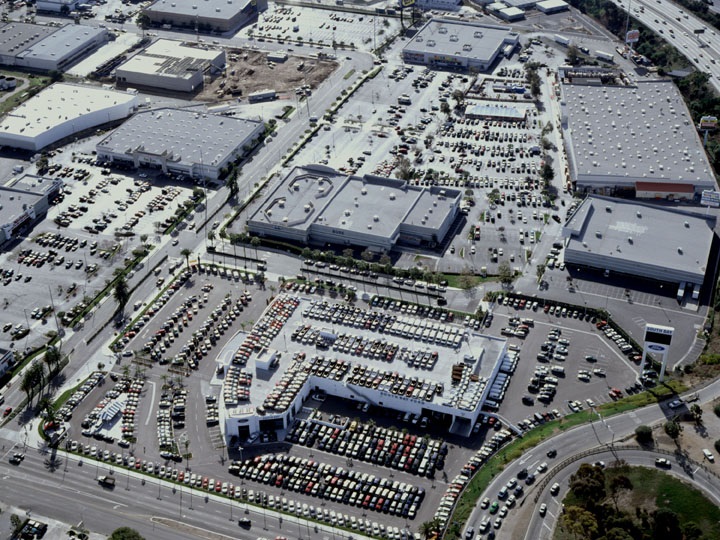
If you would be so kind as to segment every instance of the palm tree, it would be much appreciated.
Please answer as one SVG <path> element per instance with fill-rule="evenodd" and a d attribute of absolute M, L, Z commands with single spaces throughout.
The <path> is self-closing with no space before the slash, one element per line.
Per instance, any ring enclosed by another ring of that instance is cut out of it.
<path fill-rule="evenodd" d="M 247 268 L 247 263 L 246 246 L 249 240 L 249 236 L 247 232 L 243 232 L 239 235 L 239 239 L 243 246 L 243 248 L 244 268 Z"/>
<path fill-rule="evenodd" d="M 180 251 L 181 255 L 185 257 L 186 261 L 187 269 L 190 270 L 189 263 L 189 257 L 192 253 L 192 250 L 188 249 L 189 248 L 185 248 Z"/>
<path fill-rule="evenodd" d="M 21 383 L 20 387 L 22 391 L 26 393 L 28 403 L 31 403 L 32 399 L 34 395 L 34 387 L 33 374 L 31 369 L 27 369 L 24 374 Z"/>
<path fill-rule="evenodd" d="M 420 524 L 419 528 L 419 532 L 425 540 L 429 539 L 435 531 L 435 521 L 433 520 L 431 521 L 426 521 Z"/>
<path fill-rule="evenodd" d="M 256 262 L 258 259 L 258 251 L 257 249 L 261 242 L 260 238 L 256 236 L 253 236 L 250 241 L 251 245 L 255 248 L 256 258 Z"/>
<path fill-rule="evenodd" d="M 113 289 L 113 296 L 116 301 L 118 305 L 118 311 L 122 312 L 130 298 L 130 293 L 127 282 L 124 275 L 120 275 L 117 280 Z"/>
<path fill-rule="evenodd" d="M 60 363 L 61 357 L 60 351 L 56 347 L 52 346 L 47 346 L 43 360 L 48 366 L 48 370 L 52 372 L 52 368 L 56 366 Z"/>

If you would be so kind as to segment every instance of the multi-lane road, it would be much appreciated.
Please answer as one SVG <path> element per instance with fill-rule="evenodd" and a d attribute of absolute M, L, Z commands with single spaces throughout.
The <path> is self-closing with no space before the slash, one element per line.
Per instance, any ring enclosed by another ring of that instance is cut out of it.
<path fill-rule="evenodd" d="M 547 462 L 550 471 L 559 462 L 591 449 L 605 446 L 609 448 L 625 437 L 632 434 L 638 425 L 650 425 L 675 415 L 677 411 L 672 411 L 664 403 L 653 405 L 634 411 L 604 419 L 599 417 L 597 421 L 579 426 L 545 441 L 525 454 L 496 476 L 479 500 L 486 495 L 492 499 L 497 499 L 497 493 L 510 479 L 515 478 L 523 468 L 531 472 L 542 462 Z M 714 400 L 720 390 L 720 381 L 716 381 L 697 392 L 699 403 L 706 403 Z M 536 484 L 525 492 L 525 504 L 532 504 L 544 476 L 539 474 Z M 488 512 L 476 506 L 467 522 L 467 526 L 476 526 Z M 503 525 L 498 534 L 502 538 L 517 538 L 517 531 L 513 531 L 511 527 Z M 715 478 L 712 484 L 703 487 L 711 487 L 714 499 L 720 502 L 720 486 Z M 547 452 L 552 449 L 557 450 L 557 456 L 551 459 L 547 457 Z M 701 461 L 702 455 L 688 457 Z M 541 497 L 537 504 L 548 501 Z M 594 461 L 603 459 L 595 457 Z M 541 538 L 531 536 L 528 538 Z"/>
<path fill-rule="evenodd" d="M 145 537 L 160 540 L 189 540 L 199 538 L 217 540 L 227 538 L 250 539 L 283 536 L 296 539 L 330 539 L 365 538 L 361 533 L 344 531 L 293 516 L 284 515 L 209 494 L 185 486 L 173 485 L 155 478 L 146 478 L 132 471 L 114 468 L 106 463 L 79 460 L 75 455 L 66 460 L 64 453 L 59 452 L 51 463 L 52 455 L 28 447 L 25 460 L 19 465 L 9 465 L 7 453 L 0 456 L 0 473 L 3 483 L 3 493 L 12 494 L 10 504 L 32 515 L 43 516 L 73 525 L 82 521 L 87 528 L 95 532 L 109 535 L 113 530 L 122 526 L 132 527 Z M 100 475 L 107 475 L 111 471 L 116 480 L 114 489 L 103 488 L 95 479 Z M 252 521 L 248 529 L 238 525 L 239 518 L 248 518 Z"/>
<path fill-rule="evenodd" d="M 705 22 L 675 3 L 664 0 L 614 0 L 618 7 L 626 11 L 630 9 L 632 16 L 657 33 L 674 46 L 700 71 L 708 73 L 711 77 L 710 82 L 716 90 L 720 91 L 720 37 L 715 29 L 709 26 Z"/>

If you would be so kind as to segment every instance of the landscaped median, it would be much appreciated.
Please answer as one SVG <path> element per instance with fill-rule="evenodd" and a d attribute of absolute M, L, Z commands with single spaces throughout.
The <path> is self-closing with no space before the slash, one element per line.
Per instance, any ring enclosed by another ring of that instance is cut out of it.
<path fill-rule="evenodd" d="M 453 513 L 448 521 L 449 525 L 443 537 L 447 539 L 460 538 L 465 525 L 479 499 L 493 479 L 497 475 L 504 469 L 506 465 L 517 459 L 542 442 L 557 434 L 597 418 L 598 416 L 607 417 L 661 401 L 689 390 L 681 381 L 672 380 L 664 385 L 630 396 L 598 406 L 595 411 L 585 410 L 546 423 L 524 434 L 522 438 L 518 438 L 501 449 L 482 466 L 469 482 L 457 501 Z"/>

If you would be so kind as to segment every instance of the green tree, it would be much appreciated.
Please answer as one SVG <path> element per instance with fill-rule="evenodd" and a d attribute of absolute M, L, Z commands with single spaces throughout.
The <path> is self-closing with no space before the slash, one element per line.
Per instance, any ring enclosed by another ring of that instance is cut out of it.
<path fill-rule="evenodd" d="M 464 92 L 462 90 L 458 89 L 452 92 L 452 98 L 456 103 L 456 108 L 459 108 L 462 103 L 464 102 L 465 96 Z"/>
<path fill-rule="evenodd" d="M 677 440 L 681 433 L 683 428 L 679 423 L 674 420 L 670 420 L 664 424 L 664 429 L 667 435 L 677 442 Z"/>
<path fill-rule="evenodd" d="M 634 540 L 632 535 L 631 535 L 623 529 L 618 527 L 614 527 L 609 529 L 606 534 L 597 540 Z"/>
<path fill-rule="evenodd" d="M 703 531 L 696 523 L 691 521 L 684 524 L 682 528 L 682 532 L 685 540 L 700 540 L 703 535 Z"/>
<path fill-rule="evenodd" d="M 465 266 L 462 270 L 458 280 L 458 284 L 461 289 L 467 290 L 472 288 L 475 284 L 475 277 L 470 267 Z"/>
<path fill-rule="evenodd" d="M 61 354 L 58 348 L 54 346 L 49 345 L 46 349 L 43 359 L 46 364 L 48 365 L 49 371 L 60 363 L 61 359 Z"/>
<path fill-rule="evenodd" d="M 682 540 L 682 532 L 677 514 L 673 511 L 667 508 L 660 508 L 653 513 L 653 520 L 652 527 L 653 533 L 652 537 L 657 539 L 670 540 Z"/>
<path fill-rule="evenodd" d="M 405 180 L 410 180 L 413 175 L 413 170 L 411 162 L 405 157 L 401 156 L 398 160 L 396 166 L 396 170 L 395 175 L 398 179 Z"/>
<path fill-rule="evenodd" d="M 136 25 L 142 29 L 142 36 L 145 37 L 145 30 L 150 27 L 151 22 L 150 18 L 146 13 L 141 11 L 139 15 L 136 18 Z"/>
<path fill-rule="evenodd" d="M 229 190 L 230 198 L 236 198 L 239 192 L 238 176 L 238 172 L 236 167 L 233 168 L 228 178 L 227 183 Z"/>
<path fill-rule="evenodd" d="M 250 239 L 250 242 L 251 246 L 255 249 L 256 261 L 258 258 L 258 248 L 261 243 L 260 237 L 254 236 Z"/>
<path fill-rule="evenodd" d="M 541 176 L 544 183 L 546 187 L 551 183 L 554 178 L 555 174 L 554 170 L 551 164 L 546 161 L 543 166 L 541 170 Z"/>
<path fill-rule="evenodd" d="M 120 312 L 124 311 L 124 309 L 128 302 L 130 297 L 130 293 L 128 285 L 125 276 L 121 274 L 118 278 L 113 288 L 113 297 L 118 305 L 118 311 Z"/>
<path fill-rule="evenodd" d="M 506 286 L 512 283 L 514 276 L 512 269 L 508 261 L 502 261 L 498 266 L 498 273 L 499 279 L 502 284 Z"/>
<path fill-rule="evenodd" d="M 537 265 L 536 266 L 536 274 L 537 280 L 539 283 L 546 269 L 546 265 L 542 263 L 541 263 Z"/>
<path fill-rule="evenodd" d="M 716 415 L 716 416 L 720 417 L 720 404 L 714 406 L 713 410 Z"/>
<path fill-rule="evenodd" d="M 23 521 L 20 516 L 16 514 L 12 514 L 10 517 L 10 522 L 14 532 L 17 533 L 19 532 L 23 524 Z M 63 5 L 64 8 L 67 5 Z"/>
<path fill-rule="evenodd" d="M 570 45 L 567 50 L 567 60 L 568 64 L 573 65 L 577 65 L 580 61 L 580 56 L 578 47 L 574 45 Z"/>
<path fill-rule="evenodd" d="M 563 530 L 571 534 L 577 539 L 589 539 L 594 537 L 599 530 L 597 520 L 592 513 L 578 506 L 568 506 L 560 518 L 560 525 Z"/>
<path fill-rule="evenodd" d="M 363 261 L 370 262 L 374 259 L 375 255 L 371 250 L 366 248 L 364 251 L 362 251 L 360 255 Z"/>
<path fill-rule="evenodd" d="M 637 441 L 642 444 L 645 443 L 649 443 L 653 441 L 653 436 L 652 427 L 645 425 L 639 425 L 635 430 L 635 436 Z"/>
<path fill-rule="evenodd" d="M 697 425 L 702 425 L 703 421 L 702 420 L 703 411 L 701 407 L 696 403 L 690 407 L 690 413 L 694 420 Z"/>
<path fill-rule="evenodd" d="M 618 503 L 619 497 L 621 492 L 626 491 L 630 491 L 633 489 L 633 485 L 631 481 L 627 476 L 621 474 L 612 478 L 610 485 L 610 491 L 611 495 L 616 511 L 618 510 Z"/>
<path fill-rule="evenodd" d="M 714 442 L 714 446 L 716 450 L 716 451 L 720 452 L 720 439 L 719 439 Z"/>
<path fill-rule="evenodd" d="M 145 540 L 145 538 L 139 534 L 136 530 L 128 527 L 121 527 L 112 532 L 111 537 L 110 535 L 109 540 Z"/>
<path fill-rule="evenodd" d="M 596 467 L 584 462 L 579 468 L 577 472 L 570 477 L 570 489 L 580 502 L 584 503 L 584 507 L 594 507 L 597 503 L 605 498 L 606 493 L 604 472 L 600 467 Z"/>
<path fill-rule="evenodd" d="M 449 115 L 451 111 L 451 107 L 447 101 L 441 103 L 440 108 L 441 112 L 446 115 Z"/>
<path fill-rule="evenodd" d="M 192 253 L 192 250 L 188 249 L 189 248 L 185 248 L 181 250 L 181 255 L 185 257 L 187 269 L 190 270 L 189 261 L 189 257 Z"/>

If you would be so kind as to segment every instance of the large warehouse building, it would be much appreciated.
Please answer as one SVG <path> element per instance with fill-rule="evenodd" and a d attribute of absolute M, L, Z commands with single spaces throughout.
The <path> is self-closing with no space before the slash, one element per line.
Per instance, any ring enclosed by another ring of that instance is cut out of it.
<path fill-rule="evenodd" d="M 204 81 L 205 73 L 215 73 L 221 70 L 225 63 L 225 53 L 223 49 L 201 48 L 178 41 L 159 39 L 147 48 L 134 56 L 117 68 L 115 73 L 117 81 L 122 84 L 135 87 L 150 87 L 182 92 L 192 92 L 202 88 Z"/>
<path fill-rule="evenodd" d="M 202 178 L 217 179 L 224 167 L 244 154 L 244 147 L 250 147 L 264 134 L 264 126 L 261 122 L 180 109 L 164 108 L 139 113 L 99 142 L 96 147 L 98 159 L 132 167 L 151 167 L 160 169 L 166 173 Z"/>
<path fill-rule="evenodd" d="M 63 83 L 55 83 L 19 106 L 3 118 L 0 124 L 0 145 L 37 152 L 54 143 L 92 128 L 126 118 L 137 109 L 137 96 L 133 93 L 118 91 L 94 86 Z"/>
<path fill-rule="evenodd" d="M 227 441 L 235 437 L 244 440 L 262 432 L 282 432 L 290 427 L 312 392 L 320 392 L 378 408 L 387 408 L 420 418 L 431 419 L 437 425 L 447 426 L 449 432 L 469 436 L 484 404 L 503 395 L 512 369 L 505 339 L 482 335 L 463 326 L 419 318 L 389 315 L 383 333 L 373 327 L 360 329 L 353 320 L 358 311 L 361 319 L 372 320 L 376 314 L 369 309 L 351 307 L 353 316 L 329 318 L 341 305 L 280 294 L 268 307 L 248 334 L 240 334 L 221 351 L 216 360 L 223 369 L 223 390 L 220 413 Z M 337 352 L 333 345 L 341 335 L 352 337 L 356 348 L 365 342 L 367 354 Z M 312 347 L 305 345 L 293 334 L 302 328 L 317 337 L 322 357 L 315 354 L 315 340 Z M 390 352 L 371 353 L 370 348 L 377 341 Z M 411 359 L 411 352 L 418 350 L 423 353 Z"/>
<path fill-rule="evenodd" d="M 563 228 L 563 236 L 568 239 L 564 257 L 566 265 L 574 265 L 662 282 L 680 284 L 685 283 L 699 286 L 703 283 L 708 266 L 708 258 L 714 237 L 715 217 L 634 201 L 598 196 L 589 196 L 578 208 Z"/>
<path fill-rule="evenodd" d="M 202 32 L 227 32 L 236 30 L 255 19 L 260 12 L 267 10 L 267 0 L 158 0 L 144 10 L 151 23 L 157 25 L 170 25 Z"/>
<path fill-rule="evenodd" d="M 396 244 L 417 245 L 432 245 L 442 242 L 457 217 L 462 194 L 460 190 L 437 187 L 424 188 L 410 185 L 405 181 L 369 175 L 361 177 L 344 175 L 321 165 L 294 168 L 264 200 L 248 221 L 249 230 L 256 235 L 276 237 L 302 244 L 363 246 L 376 251 L 390 251 Z"/>
<path fill-rule="evenodd" d="M 49 207 L 56 197 L 60 194 L 63 184 L 61 179 L 46 178 L 30 175 L 25 175 L 8 186 L 0 186 L 0 245 L 4 245 L 21 235 L 26 234 L 34 224 L 45 217 Z"/>
<path fill-rule="evenodd" d="M 639 81 L 636 86 L 612 86 L 596 84 L 562 84 L 562 123 L 570 164 L 570 176 L 578 191 L 608 195 L 621 194 L 652 198 L 691 199 L 703 190 L 716 189 L 714 175 L 689 112 L 678 90 L 672 81 Z"/>
<path fill-rule="evenodd" d="M 417 33 L 403 49 L 403 59 L 405 63 L 425 65 L 439 69 L 476 72 L 488 70 L 501 54 L 504 47 L 508 45 L 516 46 L 519 42 L 518 34 L 507 27 L 483 25 L 453 20 L 430 19 Z"/>
<path fill-rule="evenodd" d="M 107 30 L 90 26 L 70 24 L 60 27 L 14 22 L 0 24 L 0 63 L 9 66 L 21 67 L 41 71 L 64 70 L 109 41 L 109 37 Z"/>

